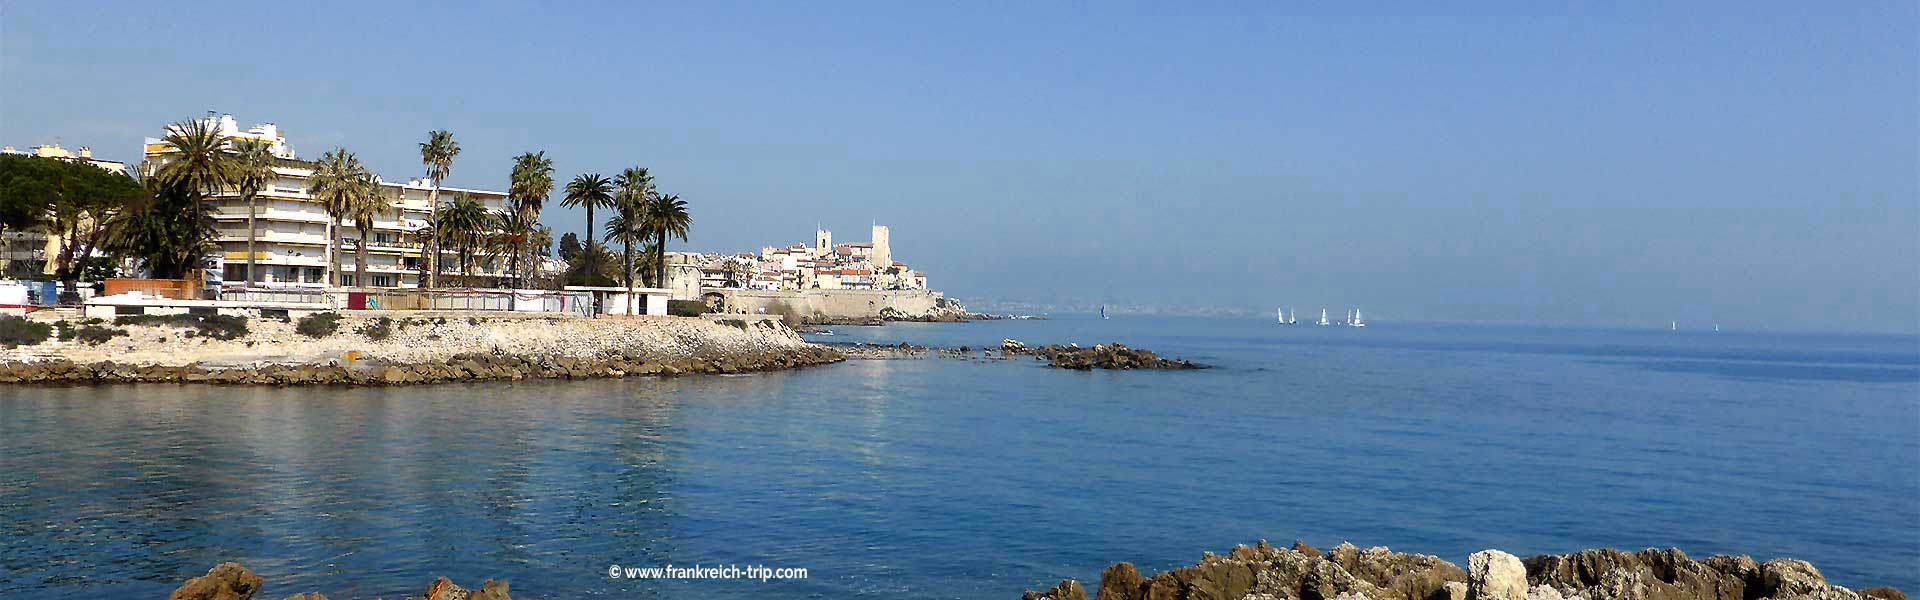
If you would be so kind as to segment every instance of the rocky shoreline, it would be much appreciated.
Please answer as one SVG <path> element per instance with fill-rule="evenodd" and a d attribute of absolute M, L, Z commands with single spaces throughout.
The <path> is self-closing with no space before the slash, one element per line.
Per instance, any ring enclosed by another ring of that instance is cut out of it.
<path fill-rule="evenodd" d="M 468 316 L 394 319 L 386 316 L 356 315 L 341 318 L 336 331 L 318 337 L 298 333 L 292 323 L 254 320 L 241 335 L 225 338 L 196 334 L 193 327 L 177 324 L 120 325 L 122 333 L 98 343 L 59 341 L 13 349 L 0 364 L 0 384 L 50 384 L 187 383 L 242 385 L 400 385 L 533 379 L 576 379 L 770 371 L 841 362 L 846 356 L 835 350 L 803 341 L 793 331 L 773 322 L 718 322 L 687 318 L 594 319 Z"/>
<path fill-rule="evenodd" d="M 1432 555 L 1393 552 L 1383 547 L 1361 549 L 1346 542 L 1323 553 L 1297 540 L 1290 548 L 1273 547 L 1263 540 L 1253 546 L 1237 546 L 1224 557 L 1207 552 L 1198 564 L 1144 577 L 1131 563 L 1119 562 L 1104 570 L 1092 596 L 1078 581 L 1066 580 L 1044 592 L 1027 591 L 1025 600 L 1333 600 L 1908 600 L 1901 591 L 1886 587 L 1854 590 L 1830 584 L 1812 564 L 1784 557 L 1761 563 L 1747 556 L 1714 556 L 1696 562 L 1677 549 L 1649 549 L 1631 553 L 1610 549 L 1592 549 L 1569 554 L 1536 556 L 1524 560 L 1496 549 L 1469 555 L 1467 570 Z"/>
<path fill-rule="evenodd" d="M 931 314 L 909 315 L 902 313 L 889 313 L 874 317 L 802 317 L 797 326 L 803 330 L 825 326 L 883 326 L 889 323 L 961 323 L 975 321 L 1014 320 L 1048 320 L 1045 316 L 954 312 L 941 312 Z"/>
<path fill-rule="evenodd" d="M 1030 349 L 1017 340 L 1007 339 L 1002 342 L 1002 351 L 1009 354 L 1030 354 L 1047 362 L 1050 367 L 1082 371 L 1096 369 L 1119 370 L 1145 369 L 1152 370 L 1185 370 L 1206 368 L 1202 365 L 1178 358 L 1169 359 L 1160 357 L 1151 350 L 1130 348 L 1120 343 L 1098 344 L 1089 348 L 1072 345 L 1048 345 Z"/>
<path fill-rule="evenodd" d="M 1116 343 L 1082 347 L 1075 345 L 1053 345 L 1030 347 L 1016 340 L 1006 339 L 997 347 L 929 347 L 904 342 L 896 344 L 880 344 L 864 342 L 825 343 L 850 358 L 872 360 L 934 358 L 969 358 L 981 360 L 1002 361 L 1018 357 L 1029 357 L 1046 363 L 1049 367 L 1083 371 L 1097 369 L 1124 370 L 1184 370 L 1209 368 L 1203 365 L 1179 358 L 1162 358 L 1150 350 L 1132 348 Z"/>
<path fill-rule="evenodd" d="M 223 563 L 213 568 L 205 575 L 188 580 L 168 596 L 168 600 L 251 600 L 263 587 L 264 579 L 238 563 Z M 488 579 L 479 588 L 470 590 L 459 586 L 446 577 L 438 577 L 428 584 L 420 596 L 408 596 L 406 600 L 510 600 L 508 581 Z M 285 600 L 329 600 L 327 596 L 317 592 L 309 592 L 286 597 Z"/>

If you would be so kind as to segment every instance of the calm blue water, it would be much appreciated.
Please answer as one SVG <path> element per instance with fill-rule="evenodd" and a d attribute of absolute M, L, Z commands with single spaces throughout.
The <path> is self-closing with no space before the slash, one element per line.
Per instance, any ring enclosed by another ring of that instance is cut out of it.
<path fill-rule="evenodd" d="M 1463 565 L 1468 552 L 1495 546 L 1523 555 L 1600 546 L 1677 546 L 1698 557 L 1720 552 L 1808 558 L 1841 585 L 1920 588 L 1920 340 L 1910 337 L 1755 335 L 1378 324 L 1363 331 L 1216 319 L 1069 319 L 839 329 L 831 339 L 983 346 L 1011 336 L 1031 343 L 1121 341 L 1219 366 L 1202 372 L 1061 372 L 1026 361 L 889 360 L 754 376 L 343 390 L 148 386 L 0 390 L 0 598 L 159 597 L 220 561 L 239 560 L 267 577 L 266 598 L 313 590 L 347 598 L 415 594 L 437 573 L 471 585 L 488 576 L 512 580 L 516 597 L 897 597 L 1009 599 L 1069 576 L 1091 583 L 1106 564 L 1126 559 L 1154 571 L 1259 538 L 1330 545 L 1346 540 L 1438 555 Z M 809 580 L 640 582 L 607 579 L 606 567 L 699 563 L 809 568 Z"/>

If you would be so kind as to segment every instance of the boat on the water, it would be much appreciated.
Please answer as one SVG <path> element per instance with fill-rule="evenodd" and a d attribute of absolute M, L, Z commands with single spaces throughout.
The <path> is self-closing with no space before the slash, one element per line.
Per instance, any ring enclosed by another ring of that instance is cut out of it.
<path fill-rule="evenodd" d="M 1362 317 L 1360 310 L 1356 308 L 1353 311 L 1348 323 L 1349 326 L 1354 327 L 1367 327 Z"/>
<path fill-rule="evenodd" d="M 1315 323 L 1319 326 L 1327 326 L 1331 324 L 1328 317 L 1327 309 L 1323 308 L 1322 313 L 1319 320 Z"/>

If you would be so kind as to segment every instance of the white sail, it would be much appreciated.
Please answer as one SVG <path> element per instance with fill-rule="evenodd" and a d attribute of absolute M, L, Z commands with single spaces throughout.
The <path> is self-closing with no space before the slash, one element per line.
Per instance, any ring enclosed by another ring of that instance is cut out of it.
<path fill-rule="evenodd" d="M 1328 314 L 1327 309 L 1323 308 L 1322 313 L 1318 322 L 1317 321 L 1317 325 L 1322 326 L 1326 326 L 1330 324 L 1328 318 Z"/>

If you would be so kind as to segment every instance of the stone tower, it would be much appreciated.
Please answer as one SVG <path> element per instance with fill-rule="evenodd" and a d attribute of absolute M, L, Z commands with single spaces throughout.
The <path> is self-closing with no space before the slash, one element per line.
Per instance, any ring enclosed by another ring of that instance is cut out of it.
<path fill-rule="evenodd" d="M 877 272 L 883 272 L 892 265 L 892 256 L 890 250 L 889 233 L 888 226 L 872 225 L 872 261 Z"/>
<path fill-rule="evenodd" d="M 830 230 L 817 227 L 814 249 L 815 256 L 824 256 L 832 253 L 832 235 Z"/>

